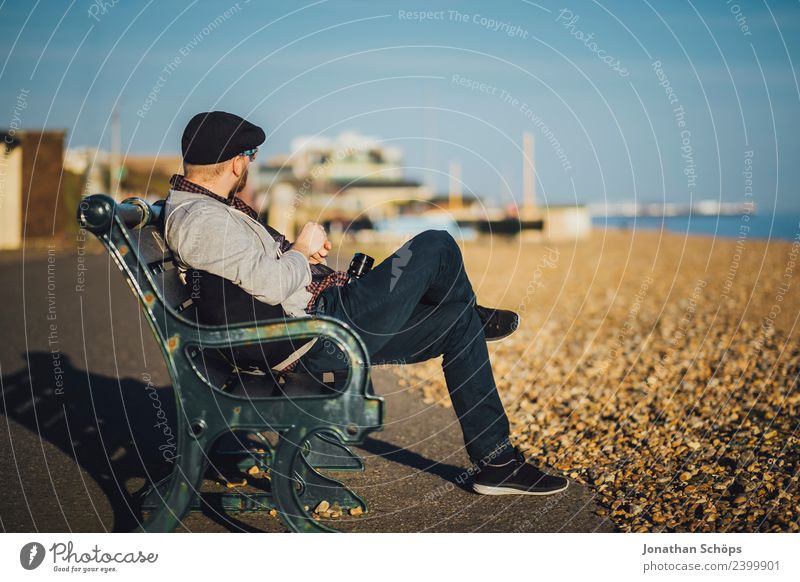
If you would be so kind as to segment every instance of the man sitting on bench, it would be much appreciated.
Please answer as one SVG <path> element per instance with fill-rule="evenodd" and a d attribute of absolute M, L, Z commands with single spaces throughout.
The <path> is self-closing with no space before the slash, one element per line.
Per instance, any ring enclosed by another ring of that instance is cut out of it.
<path fill-rule="evenodd" d="M 468 455 L 476 466 L 472 487 L 477 493 L 493 495 L 510 494 L 546 495 L 565 490 L 569 484 L 565 478 L 544 473 L 525 460 L 520 450 L 509 441 L 509 424 L 494 382 L 486 341 L 500 340 L 513 332 L 520 322 L 514 312 L 479 307 L 464 267 L 461 251 L 454 239 L 444 231 L 429 230 L 419 234 L 361 278 L 348 282 L 347 274 L 326 268 L 325 260 L 332 247 L 321 224 L 307 222 L 292 244 L 275 230 L 259 222 L 257 212 L 236 195 L 246 186 L 249 167 L 266 136 L 261 128 L 233 114 L 215 111 L 196 115 L 189 121 L 182 138 L 184 176 L 173 175 L 165 209 L 165 239 L 183 269 L 193 269 L 213 275 L 254 302 L 291 318 L 321 314 L 344 321 L 357 331 L 366 345 L 372 363 L 414 363 L 441 356 L 448 392 L 461 426 Z M 274 371 L 303 369 L 316 373 L 345 368 L 347 359 L 332 342 L 312 341 L 276 356 L 268 364 Z M 226 305 L 199 305 L 197 311 L 225 313 L 231 293 L 219 295 Z"/>

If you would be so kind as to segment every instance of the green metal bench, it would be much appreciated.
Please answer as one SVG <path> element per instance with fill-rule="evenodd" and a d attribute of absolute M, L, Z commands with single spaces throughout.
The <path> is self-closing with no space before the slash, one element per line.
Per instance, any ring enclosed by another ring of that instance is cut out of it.
<path fill-rule="evenodd" d="M 84 198 L 78 209 L 78 223 L 96 236 L 112 256 L 138 299 L 161 349 L 173 385 L 177 412 L 176 427 L 177 445 L 173 471 L 166 478 L 143 489 L 140 508 L 149 514 L 136 531 L 172 532 L 190 511 L 201 510 L 208 501 L 199 491 L 206 468 L 228 454 L 241 469 L 255 466 L 269 475 L 268 486 L 256 494 L 239 491 L 217 494 L 217 507 L 227 511 L 269 511 L 274 508 L 289 531 L 335 531 L 309 513 L 323 500 L 344 510 L 367 511 L 366 503 L 341 483 L 318 470 L 364 470 L 362 461 L 347 445 L 360 444 L 369 433 L 383 428 L 383 400 L 374 394 L 370 380 L 368 354 L 359 336 L 343 322 L 325 317 L 272 320 L 225 326 L 205 326 L 193 319 L 192 295 L 179 277 L 174 258 L 163 238 L 163 200 L 151 205 L 136 197 L 117 204 L 109 195 L 97 194 Z M 216 349 L 292 339 L 307 339 L 326 336 L 345 352 L 349 366 L 346 373 L 326 382 L 306 374 L 291 374 L 279 385 L 272 376 L 244 377 L 222 359 L 214 357 Z M 241 434 L 247 435 L 249 444 L 222 451 L 218 444 L 232 439 L 242 445 Z M 264 436 L 265 431 L 278 434 L 276 443 Z M 230 390 L 232 377 L 238 390 Z M 265 393 L 279 396 L 252 396 Z M 251 389 L 256 382 L 261 390 Z"/>

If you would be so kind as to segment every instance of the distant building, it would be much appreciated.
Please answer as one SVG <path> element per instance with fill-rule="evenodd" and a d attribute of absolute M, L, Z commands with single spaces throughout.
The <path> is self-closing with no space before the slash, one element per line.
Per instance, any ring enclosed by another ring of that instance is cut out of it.
<path fill-rule="evenodd" d="M 119 200 L 133 196 L 145 198 L 150 202 L 166 197 L 170 188 L 169 179 L 173 173 L 182 173 L 182 157 L 173 155 L 127 155 L 120 159 L 118 172 L 120 177 L 118 192 L 113 192 L 114 187 L 111 181 L 112 155 L 106 150 L 90 147 L 68 148 L 65 154 L 64 165 L 65 170 L 77 176 L 81 186 L 83 196 L 101 192 L 114 196 Z"/>
<path fill-rule="evenodd" d="M 583 239 L 589 236 L 592 230 L 592 223 L 591 214 L 586 205 L 551 205 L 545 207 L 543 224 L 544 228 L 544 236 L 547 240 L 555 242 L 567 240 Z"/>
<path fill-rule="evenodd" d="M 333 229 L 369 225 L 397 216 L 402 208 L 421 200 L 429 200 L 432 196 L 430 190 L 419 182 L 404 178 L 402 166 L 402 153 L 397 147 L 386 147 L 376 138 L 346 131 L 334 139 L 323 137 L 299 137 L 291 142 L 291 154 L 274 158 L 259 168 L 256 183 L 256 197 L 268 210 L 270 224 L 290 237 L 294 235 L 295 226 L 309 220 L 331 223 Z"/>
<path fill-rule="evenodd" d="M 61 195 L 62 187 L 65 131 L 37 130 L 0 131 L 0 236 L 0 249 L 20 249 L 24 240 L 52 238 L 63 235 L 70 217 Z"/>

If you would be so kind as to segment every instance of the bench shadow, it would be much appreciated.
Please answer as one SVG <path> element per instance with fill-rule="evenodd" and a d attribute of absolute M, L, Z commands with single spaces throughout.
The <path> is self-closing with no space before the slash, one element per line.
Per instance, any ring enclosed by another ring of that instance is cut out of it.
<path fill-rule="evenodd" d="M 177 443 L 174 436 L 175 402 L 171 386 L 154 386 L 145 379 L 119 378 L 91 372 L 75 367 L 69 357 L 62 353 L 60 363 L 63 374 L 63 393 L 57 393 L 53 381 L 53 359 L 51 353 L 38 351 L 28 353 L 29 367 L 2 377 L 3 398 L 0 402 L 0 412 L 58 448 L 80 466 L 102 490 L 113 512 L 112 532 L 130 532 L 140 525 L 142 516 L 135 490 L 131 493 L 126 486 L 131 480 L 157 481 L 170 473 L 173 467 L 167 459 Z M 463 468 L 435 461 L 388 442 L 369 437 L 359 448 L 363 451 L 438 477 L 464 488 L 456 479 L 463 472 Z M 212 503 L 203 505 L 203 513 L 210 519 L 232 531 L 260 531 Z"/>
<path fill-rule="evenodd" d="M 170 386 L 156 387 L 135 379 L 105 376 L 76 368 L 67 355 L 61 353 L 60 366 L 63 371 L 63 392 L 57 392 L 53 382 L 53 356 L 47 352 L 29 352 L 28 357 L 29 367 L 2 377 L 3 399 L 0 403 L 0 412 L 57 447 L 66 455 L 74 459 L 100 487 L 113 509 L 113 532 L 133 531 L 140 523 L 141 517 L 134 495 L 127 491 L 126 482 L 136 478 L 157 480 L 171 473 L 172 465 L 166 460 L 177 440 L 173 433 L 175 410 L 174 394 Z"/>
<path fill-rule="evenodd" d="M 221 526 L 225 527 L 230 533 L 264 533 L 263 529 L 251 525 L 241 520 L 232 513 L 228 513 L 222 506 L 221 499 L 217 496 L 207 496 L 202 507 L 202 512 L 204 516 Z M 263 515 L 263 520 L 270 519 Z"/>

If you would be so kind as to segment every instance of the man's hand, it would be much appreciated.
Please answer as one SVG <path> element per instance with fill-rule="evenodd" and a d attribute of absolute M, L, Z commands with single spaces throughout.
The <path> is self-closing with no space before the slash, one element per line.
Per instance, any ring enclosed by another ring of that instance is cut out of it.
<path fill-rule="evenodd" d="M 292 249 L 301 252 L 306 258 L 310 260 L 312 256 L 324 249 L 326 256 L 329 249 L 325 249 L 325 243 L 328 242 L 324 228 L 317 223 L 311 222 L 307 222 L 303 227 L 296 239 L 292 245 Z"/>
<path fill-rule="evenodd" d="M 319 251 L 310 255 L 309 258 L 309 264 L 317 264 L 324 263 L 327 256 L 332 248 L 332 243 L 326 239 Z"/>

